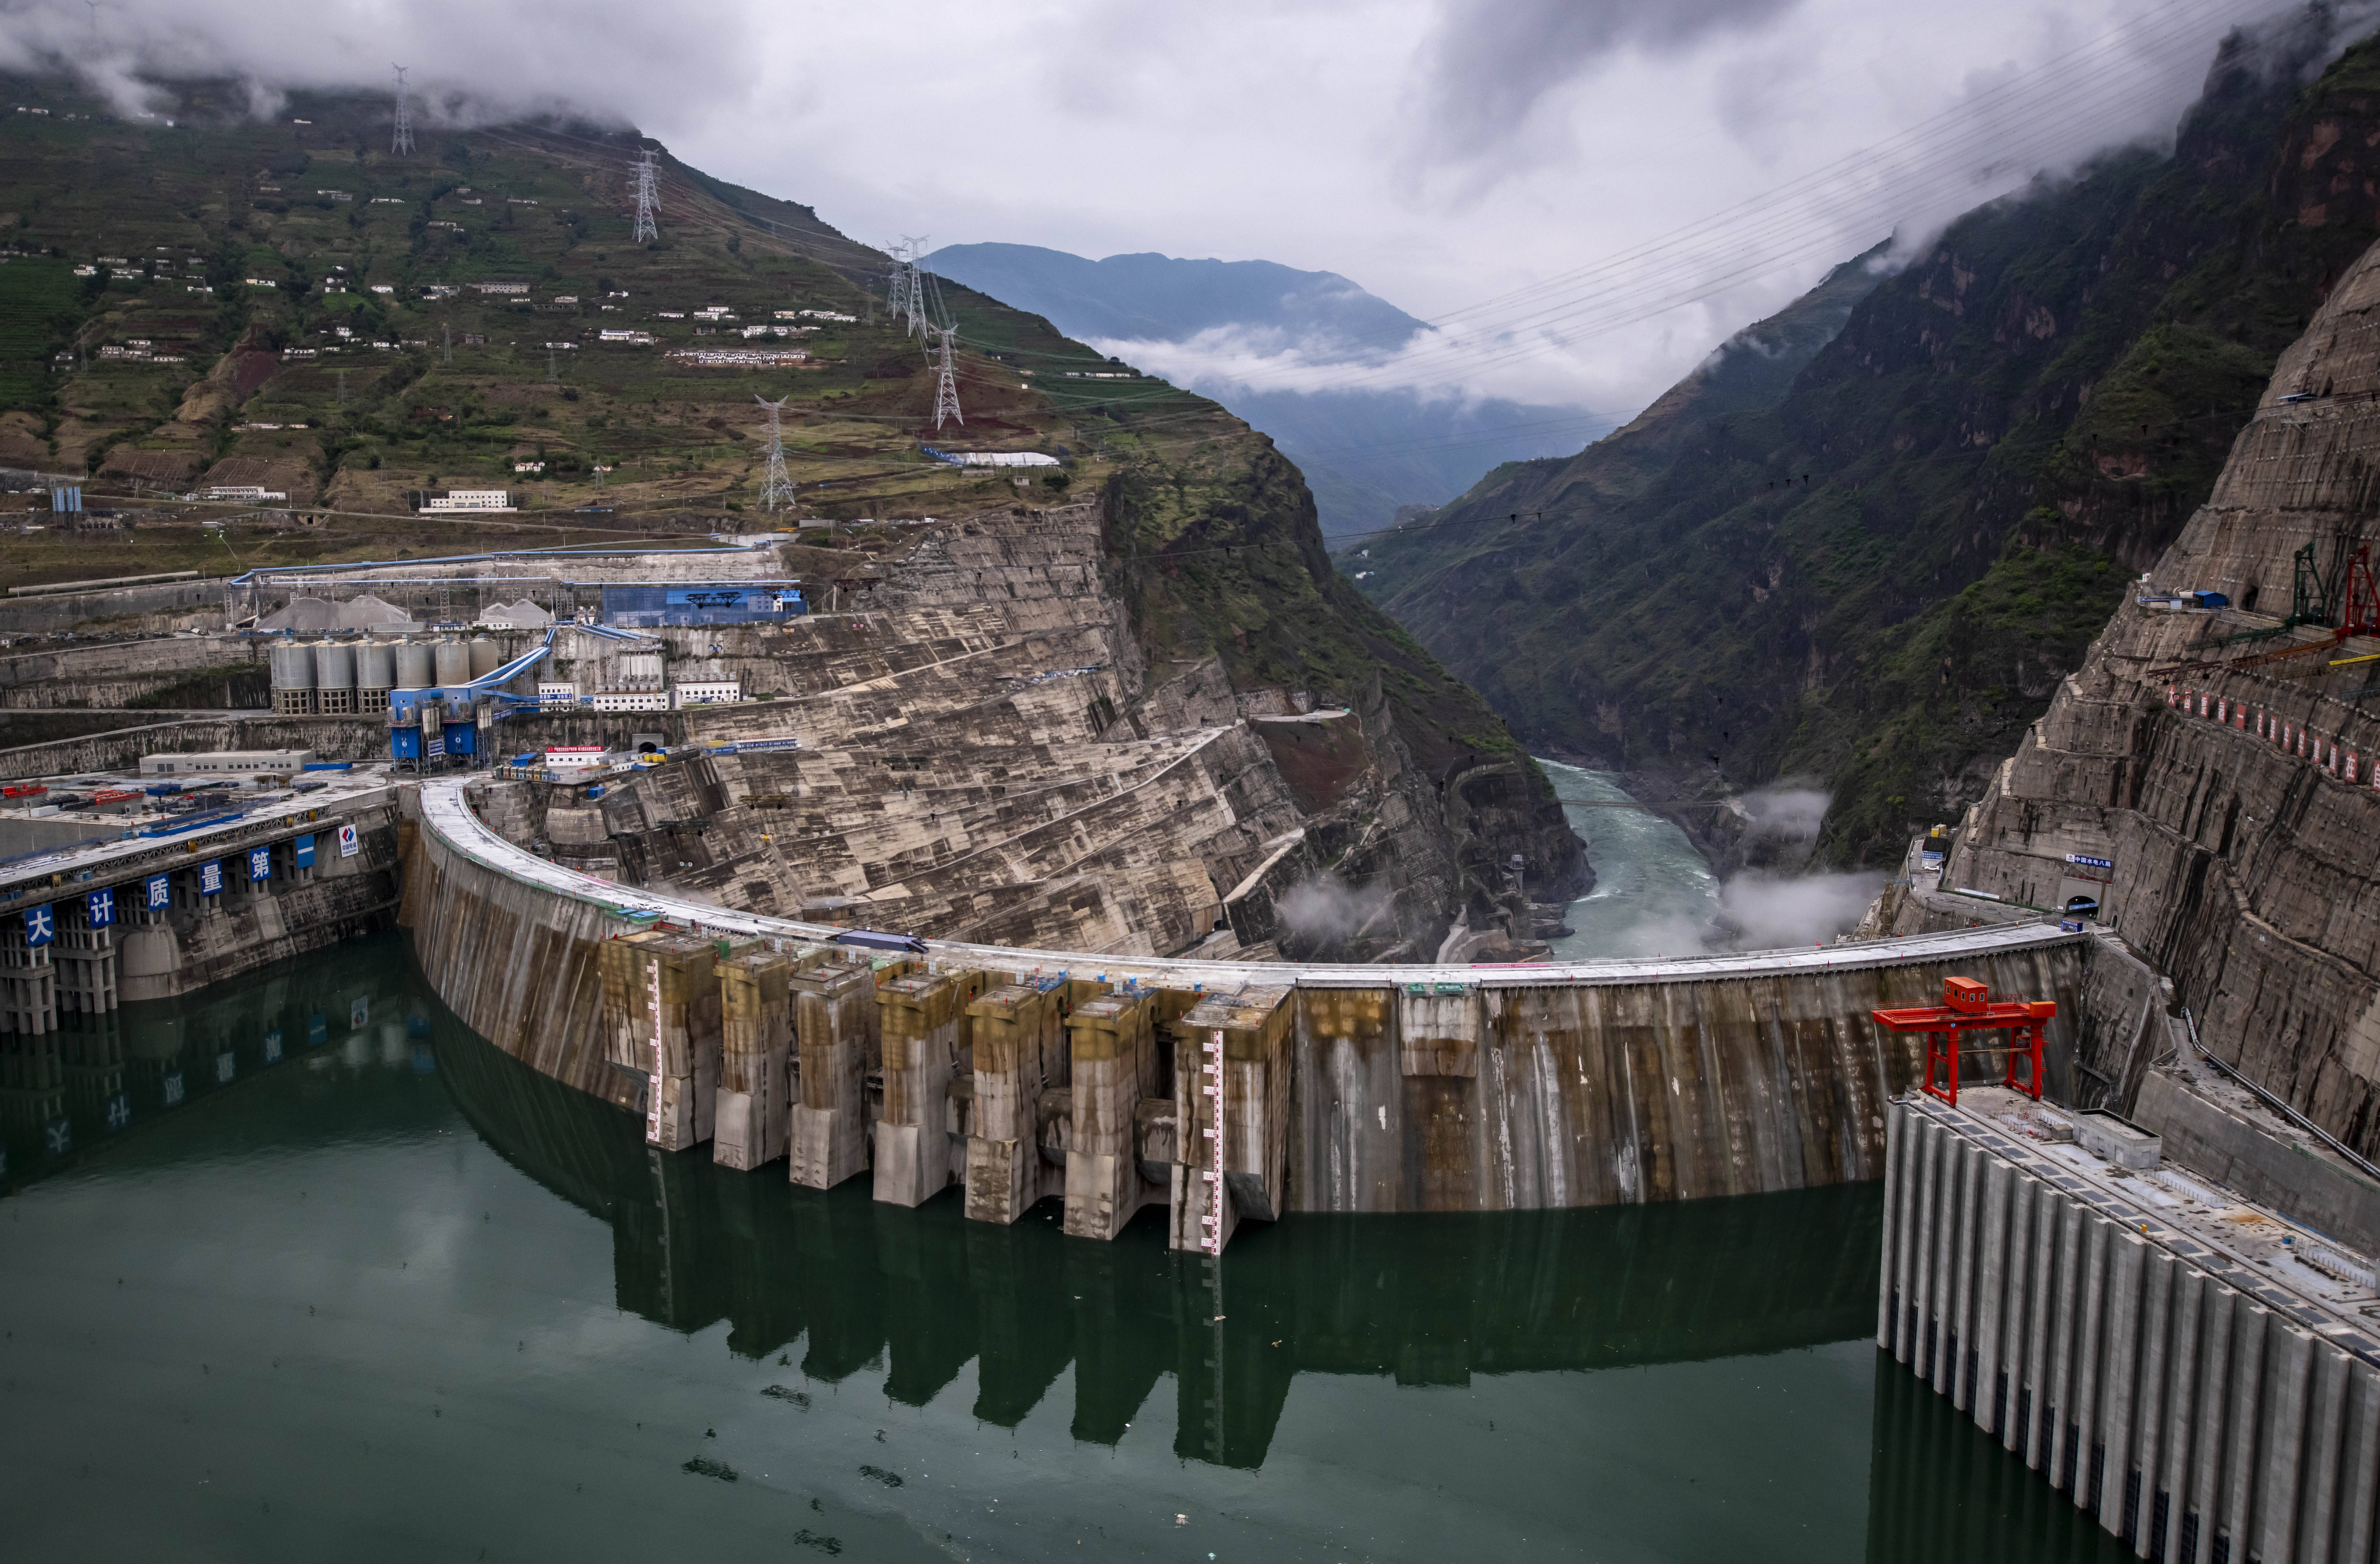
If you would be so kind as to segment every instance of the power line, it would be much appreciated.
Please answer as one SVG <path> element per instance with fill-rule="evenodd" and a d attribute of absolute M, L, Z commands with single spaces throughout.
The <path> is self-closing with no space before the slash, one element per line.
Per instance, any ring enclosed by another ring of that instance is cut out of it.
<path fill-rule="evenodd" d="M 1439 317 L 1432 324 L 1441 331 L 1463 322 L 1465 333 L 1335 378 L 1331 389 L 1360 389 L 1385 382 L 1420 389 L 1569 346 L 1714 297 L 1750 281 L 1842 249 L 1844 229 L 1865 224 L 1887 225 L 1909 206 L 1957 186 L 1962 194 L 1974 188 L 1971 176 L 1947 172 L 1973 166 L 1973 121 L 1981 111 L 2024 119 L 2012 145 L 2003 140 L 1991 161 L 1998 167 L 2023 167 L 2109 128 L 2132 122 L 2167 91 L 2158 81 L 2146 80 L 2115 95 L 2076 92 L 2073 82 L 2113 51 L 2196 48 L 2206 18 L 2218 14 L 2225 0 L 2184 0 L 2141 27 L 2119 29 L 1912 127 L 1755 198 L 1598 262 Z M 1821 214 L 1789 203 L 1846 183 L 1856 187 L 1849 203 Z M 1672 279 L 1695 249 L 1703 249 L 1701 276 L 1682 285 Z M 1300 371 L 1288 370 L 1245 375 L 1240 382 L 1254 390 Z M 1892 168 L 1893 154 L 1918 153 Z"/>

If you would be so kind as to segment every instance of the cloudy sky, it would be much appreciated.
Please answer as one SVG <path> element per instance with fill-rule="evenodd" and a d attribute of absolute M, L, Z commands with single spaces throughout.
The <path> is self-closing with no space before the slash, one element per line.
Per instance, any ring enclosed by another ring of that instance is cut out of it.
<path fill-rule="evenodd" d="M 1317 366 L 1276 346 L 1240 366 L 1251 382 L 1392 384 L 1630 412 L 1724 338 L 1887 234 L 1919 235 L 1969 206 L 2119 140 L 2167 136 L 2228 27 L 2277 10 L 2272 0 L 1285 0 L 1269 5 L 1096 0 L 825 6 L 748 0 L 673 7 L 604 0 L 0 0 L 0 64 L 62 51 L 91 75 L 120 81 L 135 69 L 241 70 L 262 83 L 382 82 L 395 60 L 425 89 L 510 103 L 566 102 L 637 124 L 696 166 L 798 200 L 858 239 L 1009 240 L 1101 256 L 1129 249 L 1274 261 L 1342 273 L 1439 328 L 1389 364 Z M 1184 375 L 1248 346 L 1217 339 L 1143 362 Z"/>

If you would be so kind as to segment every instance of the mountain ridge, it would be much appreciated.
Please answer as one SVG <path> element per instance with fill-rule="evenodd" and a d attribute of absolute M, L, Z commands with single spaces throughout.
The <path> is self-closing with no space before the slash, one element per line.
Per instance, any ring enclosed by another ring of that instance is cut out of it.
<path fill-rule="evenodd" d="M 1859 302 L 1773 406 L 1680 418 L 1668 449 L 1601 492 L 1555 493 L 1550 468 L 1503 474 L 1439 511 L 1426 528 L 1373 541 L 1364 589 L 1487 695 L 1538 751 L 1627 770 L 1649 794 L 1703 795 L 1786 778 L 1817 777 L 1834 791 L 1818 853 L 1836 864 L 1892 862 L 1912 829 L 1956 818 L 2080 656 L 2127 579 L 2151 562 L 2207 490 L 2278 351 L 2374 231 L 2374 188 L 2356 158 L 2380 125 L 2380 63 L 2364 42 L 2297 85 L 2334 48 L 2330 12 L 2313 6 L 2225 42 L 2169 154 L 2119 149 L 2082 171 L 1966 214 Z M 1597 445 L 1572 460 L 1591 469 L 1642 443 L 1641 437 Z M 1705 843 L 1724 860 L 1731 842 L 1705 830 Z"/>

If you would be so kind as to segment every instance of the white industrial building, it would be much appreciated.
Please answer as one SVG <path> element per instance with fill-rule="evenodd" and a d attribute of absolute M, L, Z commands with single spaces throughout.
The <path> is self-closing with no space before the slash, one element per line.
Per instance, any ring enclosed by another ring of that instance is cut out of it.
<path fill-rule="evenodd" d="M 423 507 L 425 511 L 486 513 L 511 512 L 516 509 L 509 490 L 452 490 L 442 495 L 432 496 L 426 500 Z"/>

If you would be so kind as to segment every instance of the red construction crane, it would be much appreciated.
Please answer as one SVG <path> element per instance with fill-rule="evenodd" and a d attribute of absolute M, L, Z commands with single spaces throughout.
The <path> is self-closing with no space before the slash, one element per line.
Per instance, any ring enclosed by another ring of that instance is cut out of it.
<path fill-rule="evenodd" d="M 2043 1024 L 2057 1013 L 2055 1000 L 1994 1000 L 1987 985 L 1968 977 L 1946 976 L 1941 1006 L 1871 1010 L 1872 1018 L 1880 1025 L 1894 1032 L 1925 1032 L 1927 1036 L 1927 1054 L 1923 1090 L 1954 1107 L 1957 1103 L 1961 1054 L 2006 1054 L 2007 1071 L 2003 1085 L 2039 1099 L 2043 1091 Z M 1961 1044 L 1962 1034 L 2008 1030 L 2017 1036 L 2005 1045 Z M 2021 1058 L 2030 1061 L 2025 1079 L 2019 1081 L 2017 1066 Z M 1937 1065 L 1945 1071 L 1945 1085 L 1935 1084 Z"/>
<path fill-rule="evenodd" d="M 2370 556 L 2370 544 L 2364 544 L 2349 559 L 2343 594 L 2344 599 L 2338 628 L 2347 634 L 2370 635 L 2380 633 L 2380 582 L 2376 582 Z"/>

